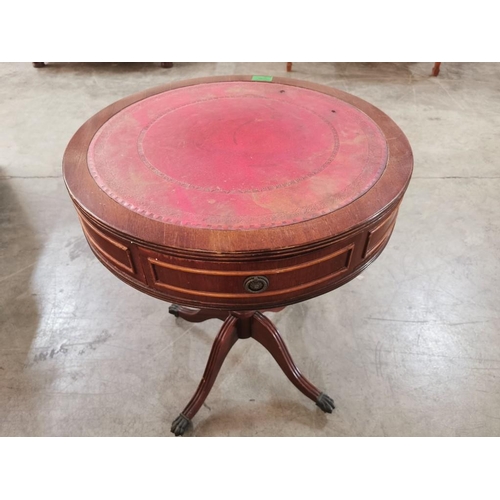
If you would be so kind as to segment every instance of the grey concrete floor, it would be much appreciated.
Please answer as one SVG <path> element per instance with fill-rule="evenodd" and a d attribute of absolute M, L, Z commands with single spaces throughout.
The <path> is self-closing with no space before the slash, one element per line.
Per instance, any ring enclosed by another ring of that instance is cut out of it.
<path fill-rule="evenodd" d="M 188 435 L 211 436 L 500 436 L 500 268 L 498 256 L 500 237 L 500 64 L 443 64 L 439 78 L 429 77 L 432 63 L 296 63 L 290 76 L 340 88 L 372 102 L 391 116 L 406 133 L 414 149 L 415 169 L 392 239 L 381 257 L 359 277 L 338 290 L 271 315 L 304 374 L 333 397 L 337 406 L 332 415 L 325 415 L 289 383 L 268 353 L 252 340 L 238 342 L 226 361 L 214 387 Z M 257 74 L 285 76 L 285 63 L 177 63 L 173 69 L 161 69 L 158 63 L 101 64 L 55 63 L 37 71 L 28 64 L 1 64 L 0 72 L 0 436 L 170 436 L 170 424 L 190 398 L 199 382 L 219 321 L 192 325 L 167 314 L 168 305 L 134 290 L 116 279 L 95 259 L 85 241 L 61 177 L 61 160 L 66 144 L 79 126 L 94 113 L 121 97 L 169 81 L 219 74 Z"/>

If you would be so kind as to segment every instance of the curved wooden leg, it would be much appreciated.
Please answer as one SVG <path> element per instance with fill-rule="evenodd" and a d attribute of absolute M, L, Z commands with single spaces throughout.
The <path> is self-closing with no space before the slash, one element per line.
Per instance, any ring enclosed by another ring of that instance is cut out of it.
<path fill-rule="evenodd" d="M 281 336 L 276 328 L 270 320 L 260 312 L 256 312 L 253 318 L 252 333 L 252 337 L 256 340 L 268 350 L 274 358 L 288 378 L 302 393 L 312 400 L 325 412 L 331 413 L 334 408 L 334 403 L 331 398 L 319 390 L 306 379 L 301 373 L 295 364 Z"/>
<path fill-rule="evenodd" d="M 435 62 L 432 70 L 432 74 L 435 78 L 436 77 L 439 75 L 441 62 Z"/>
<path fill-rule="evenodd" d="M 194 395 L 188 404 L 178 417 L 172 422 L 171 432 L 177 436 L 182 435 L 190 424 L 191 420 L 200 408 L 208 395 L 216 379 L 224 360 L 232 347 L 238 339 L 236 324 L 238 320 L 235 316 L 229 315 L 225 320 L 213 344 L 205 370 L 201 381 Z"/>
<path fill-rule="evenodd" d="M 287 66 L 286 68 L 287 72 L 291 72 L 292 70 L 292 64 L 294 63 L 290 62 L 287 62 Z"/>
<path fill-rule="evenodd" d="M 169 313 L 175 316 L 175 317 L 179 317 L 187 321 L 197 323 L 216 318 L 224 320 L 229 316 L 229 312 L 225 311 L 221 311 L 204 309 L 199 309 L 191 308 L 180 306 L 176 304 L 172 304 L 169 308 Z"/>

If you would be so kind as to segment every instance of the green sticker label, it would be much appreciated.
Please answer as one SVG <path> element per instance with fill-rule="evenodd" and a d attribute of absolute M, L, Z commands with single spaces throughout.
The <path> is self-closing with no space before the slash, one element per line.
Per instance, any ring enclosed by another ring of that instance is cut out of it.
<path fill-rule="evenodd" d="M 272 76 L 268 76 L 254 75 L 256 76 L 252 76 L 252 81 L 263 81 L 270 82 L 274 79 L 273 78 Z"/>

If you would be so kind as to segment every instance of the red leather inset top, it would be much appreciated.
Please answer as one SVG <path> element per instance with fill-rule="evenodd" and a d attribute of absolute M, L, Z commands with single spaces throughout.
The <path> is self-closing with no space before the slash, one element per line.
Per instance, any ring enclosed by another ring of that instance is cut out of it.
<path fill-rule="evenodd" d="M 381 176 L 387 161 L 387 146 L 383 134 L 372 120 L 356 108 L 334 97 L 315 91 L 283 84 L 238 81 L 200 84 L 167 91 L 142 100 L 121 110 L 102 126 L 92 140 L 88 154 L 89 169 L 98 186 L 120 204 L 147 217 L 175 224 L 204 228 L 247 229 L 285 225 L 311 219 L 334 211 L 350 203 L 368 191 Z"/>

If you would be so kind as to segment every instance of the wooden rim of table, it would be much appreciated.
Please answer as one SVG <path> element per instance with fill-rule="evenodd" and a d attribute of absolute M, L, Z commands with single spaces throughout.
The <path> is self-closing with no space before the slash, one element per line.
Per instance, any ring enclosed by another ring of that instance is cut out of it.
<path fill-rule="evenodd" d="M 129 210 L 112 199 L 97 185 L 88 168 L 87 159 L 88 148 L 96 132 L 114 115 L 126 107 L 151 96 L 174 89 L 205 83 L 240 81 L 252 81 L 252 76 L 235 75 L 200 78 L 175 82 L 142 91 L 122 99 L 101 110 L 82 125 L 69 142 L 63 158 L 63 177 L 72 199 L 85 216 L 115 233 L 146 246 L 165 248 L 188 254 L 220 257 L 226 255 L 257 253 L 289 253 L 339 239 L 358 228 L 371 222 L 398 204 L 407 188 L 413 168 L 413 156 L 408 140 L 399 127 L 382 111 L 364 100 L 334 88 L 308 82 L 278 77 L 273 77 L 273 83 L 304 88 L 330 95 L 354 106 L 363 112 L 377 124 L 386 138 L 388 153 L 387 166 L 378 181 L 364 194 L 346 206 L 328 214 L 302 222 L 277 227 L 237 231 L 233 230 L 204 229 L 175 225 L 148 218 Z"/>

